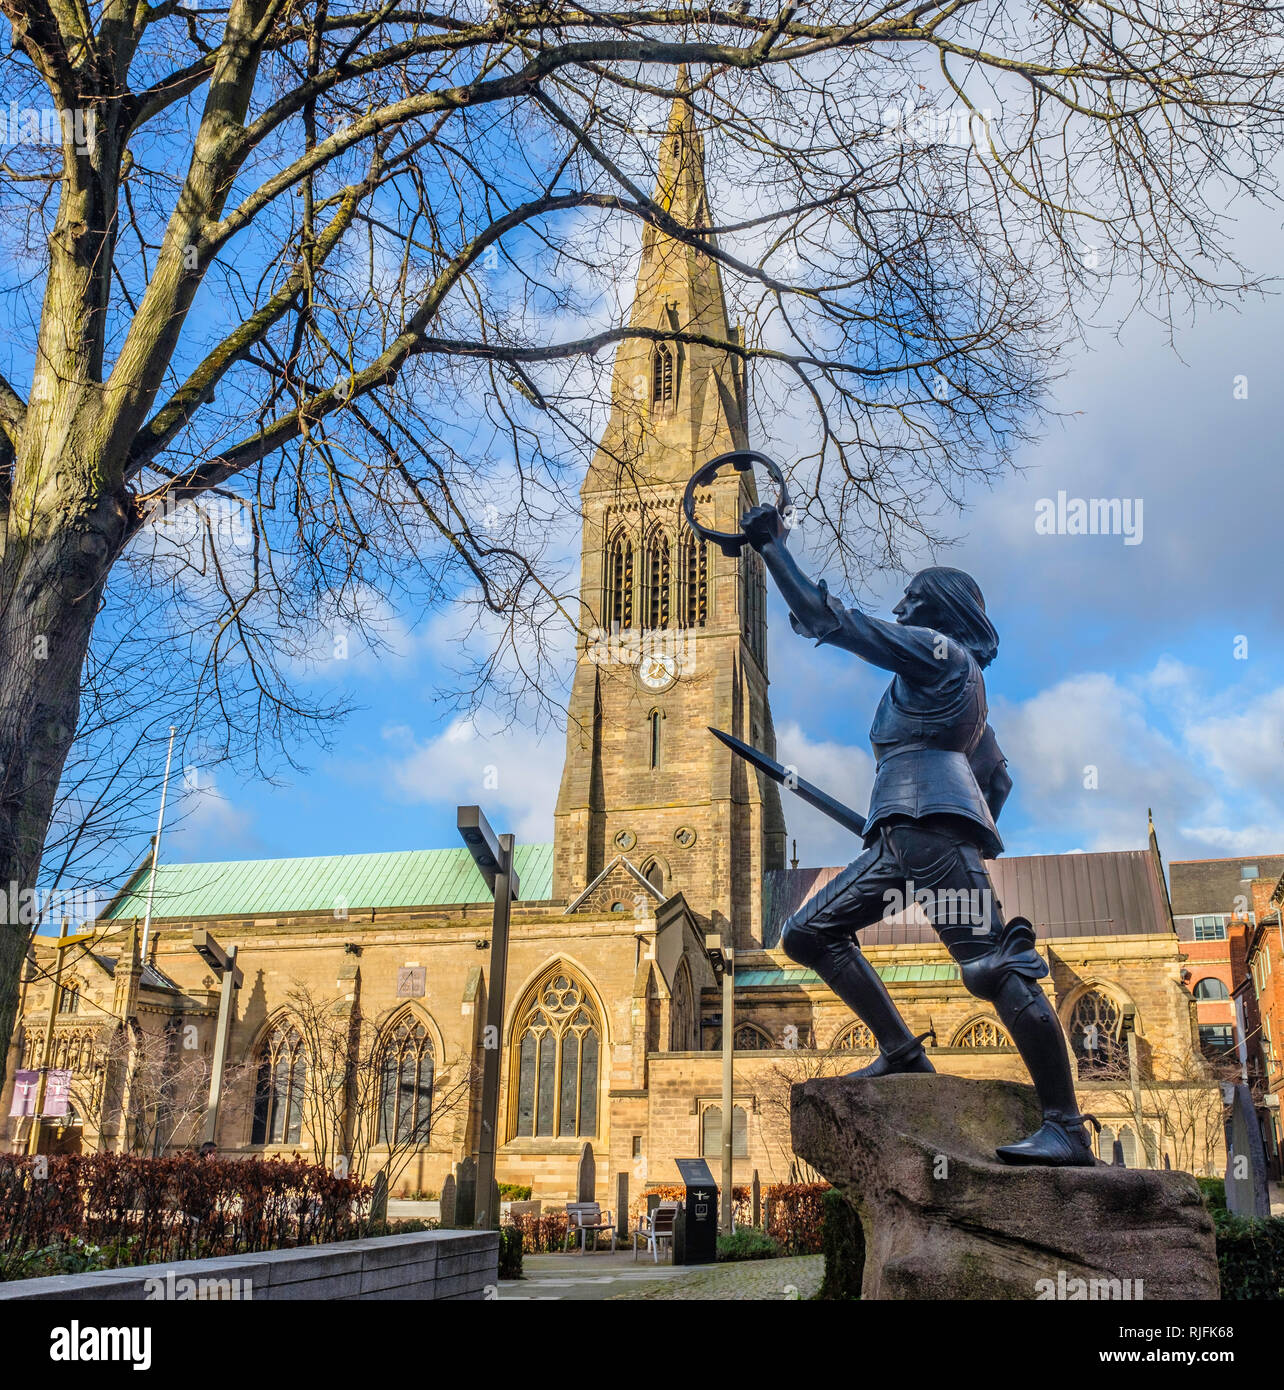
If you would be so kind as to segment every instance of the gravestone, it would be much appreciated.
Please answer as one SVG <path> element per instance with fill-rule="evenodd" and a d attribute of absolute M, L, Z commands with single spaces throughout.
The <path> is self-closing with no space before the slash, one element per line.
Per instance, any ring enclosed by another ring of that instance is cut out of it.
<path fill-rule="evenodd" d="M 758 1170 L 754 1169 L 752 1174 L 751 1191 L 751 1225 L 755 1228 L 761 1228 L 761 1185 Z"/>
<path fill-rule="evenodd" d="M 629 1201 L 629 1183 L 627 1171 L 621 1171 L 617 1176 L 616 1210 L 614 1214 L 617 1227 L 617 1235 L 625 1239 L 628 1235 L 630 1222 Z"/>
<path fill-rule="evenodd" d="M 1270 1213 L 1266 1158 L 1260 1128 L 1249 1087 L 1243 1084 L 1223 1086 L 1223 1096 L 1228 1092 L 1231 1111 L 1227 1126 L 1227 1147 L 1228 1159 L 1225 1180 L 1226 1204 L 1231 1212 L 1244 1217 L 1268 1217 Z"/>
<path fill-rule="evenodd" d="M 1122 1168 L 1127 1166 L 1123 1147 L 1121 1139 L 1115 1138 L 1112 1145 L 1112 1166 Z"/>
<path fill-rule="evenodd" d="M 455 1226 L 461 1229 L 470 1228 L 475 1224 L 476 1206 L 476 1161 L 470 1156 L 463 1159 L 456 1167 Z"/>
<path fill-rule="evenodd" d="M 388 1179 L 386 1169 L 382 1169 L 376 1174 L 372 1187 L 370 1220 L 378 1222 L 386 1221 L 387 1213 L 388 1191 Z"/>
<path fill-rule="evenodd" d="M 592 1202 L 596 1200 L 596 1167 L 591 1143 L 585 1142 L 579 1161 L 577 1177 L 577 1202 Z"/>
<path fill-rule="evenodd" d="M 447 1174 L 441 1189 L 439 1218 L 441 1227 L 448 1229 L 455 1227 L 456 1202 L 456 1182 L 453 1174 Z"/>

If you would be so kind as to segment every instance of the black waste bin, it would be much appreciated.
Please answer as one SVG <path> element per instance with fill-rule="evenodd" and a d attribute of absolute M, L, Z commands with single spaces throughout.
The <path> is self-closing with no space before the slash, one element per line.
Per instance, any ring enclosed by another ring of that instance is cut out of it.
<path fill-rule="evenodd" d="M 676 1159 L 685 1192 L 681 1210 L 678 1214 L 674 1245 L 674 1262 L 680 1264 L 714 1263 L 717 1259 L 718 1205 L 717 1189 L 707 1162 L 702 1159 Z"/>

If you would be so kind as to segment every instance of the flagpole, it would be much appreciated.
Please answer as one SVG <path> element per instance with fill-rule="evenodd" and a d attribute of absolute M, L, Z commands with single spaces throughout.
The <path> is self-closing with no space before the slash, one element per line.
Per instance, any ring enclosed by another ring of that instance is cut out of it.
<path fill-rule="evenodd" d="M 153 840 L 153 849 L 146 901 L 146 908 L 140 950 L 140 964 L 145 964 L 147 957 L 147 947 L 152 915 L 154 893 L 172 757 L 173 746 L 176 730 L 175 726 L 169 726 L 169 742 L 159 810 L 156 834 Z"/>

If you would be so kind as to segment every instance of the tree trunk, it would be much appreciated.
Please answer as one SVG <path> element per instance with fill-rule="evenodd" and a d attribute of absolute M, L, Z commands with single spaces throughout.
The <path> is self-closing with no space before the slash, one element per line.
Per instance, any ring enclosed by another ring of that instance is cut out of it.
<path fill-rule="evenodd" d="M 41 500 L 38 515 L 21 517 L 10 508 L 0 559 L 0 886 L 7 909 L 0 925 L 0 1081 L 15 1022 L 21 971 L 34 918 L 22 909 L 24 890 L 33 890 L 24 901 L 32 903 L 58 783 L 78 723 L 82 670 L 106 575 L 127 534 L 130 514 L 124 491 L 85 501 L 74 496 Z M 62 463 L 54 460 L 47 468 L 56 488 Z"/>

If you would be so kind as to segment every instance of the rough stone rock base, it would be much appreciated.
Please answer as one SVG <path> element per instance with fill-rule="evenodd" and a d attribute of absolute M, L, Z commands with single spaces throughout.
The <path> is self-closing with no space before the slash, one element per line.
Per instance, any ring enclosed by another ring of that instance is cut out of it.
<path fill-rule="evenodd" d="M 792 1088 L 792 1137 L 794 1150 L 843 1193 L 860 1214 L 866 1242 L 863 1299 L 1218 1299 L 1219 1289 L 1213 1227 L 1192 1175 L 1150 1169 L 1010 1167 L 996 1160 L 994 1148 L 1034 1132 L 1041 1120 L 1033 1087 L 1002 1081 L 980 1081 L 938 1074 L 889 1076 L 871 1080 L 815 1079 Z"/>

